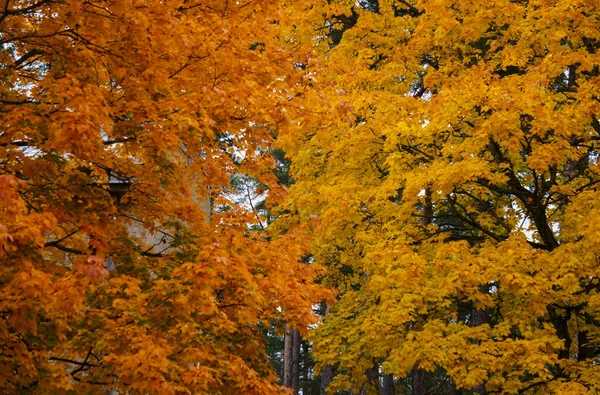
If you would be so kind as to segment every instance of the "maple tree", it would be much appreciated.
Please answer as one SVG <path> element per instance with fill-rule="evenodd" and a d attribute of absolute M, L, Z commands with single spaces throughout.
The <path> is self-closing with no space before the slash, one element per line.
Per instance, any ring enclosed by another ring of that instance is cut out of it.
<path fill-rule="evenodd" d="M 336 366 L 337 375 L 329 389 L 377 390 L 380 385 L 378 367 L 400 380 L 422 374 L 439 377 L 436 390 L 464 389 L 482 393 L 598 393 L 600 389 L 599 353 L 600 323 L 599 205 L 600 75 L 600 8 L 596 1 L 497 0 L 482 2 L 459 0 L 314 1 L 292 3 L 290 9 L 297 21 L 286 33 L 304 48 L 297 57 L 306 75 L 289 104 L 300 110 L 294 131 L 282 136 L 280 142 L 292 160 L 295 181 L 287 207 L 297 221 L 318 223 L 313 240 L 315 259 L 330 268 L 325 281 L 339 290 L 339 299 L 314 333 L 315 355 L 323 366 Z M 423 393 L 422 381 L 411 384 L 413 393 Z"/>
<path fill-rule="evenodd" d="M 213 1 L 112 1 L 4 0 L 0 6 L 0 345 L 0 391 L 13 393 L 122 390 L 132 393 L 275 393 L 279 391 L 258 326 L 261 322 L 290 323 L 301 329 L 314 321 L 310 306 L 323 296 L 313 283 L 319 267 L 299 262 L 307 247 L 303 229 L 270 235 L 249 226 L 261 221 L 251 209 L 234 203 L 230 178 L 241 175 L 262 184 L 273 203 L 280 201 L 285 189 L 277 182 L 270 148 L 277 128 L 285 127 L 285 85 L 292 79 L 293 63 L 279 40 L 282 15 L 275 0 L 248 3 Z"/>

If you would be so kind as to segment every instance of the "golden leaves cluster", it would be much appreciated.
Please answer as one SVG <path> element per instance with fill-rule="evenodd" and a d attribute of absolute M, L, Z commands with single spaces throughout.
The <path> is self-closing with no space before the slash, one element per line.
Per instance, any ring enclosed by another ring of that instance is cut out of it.
<path fill-rule="evenodd" d="M 293 101 L 301 110 L 295 131 L 281 140 L 295 163 L 291 205 L 304 220 L 318 221 L 313 243 L 317 260 L 330 268 L 326 281 L 340 290 L 340 299 L 315 333 L 315 349 L 321 364 L 337 364 L 343 373 L 331 388 L 360 387 L 366 382 L 365 370 L 380 364 L 385 372 L 404 378 L 415 369 L 443 372 L 456 387 L 499 392 L 598 393 L 600 378 L 594 366 L 599 335 L 597 297 L 600 278 L 595 212 L 600 176 L 598 165 L 600 60 L 599 7 L 592 1 L 392 1 L 315 1 L 305 4 L 295 39 L 313 47 L 313 58 L 307 57 L 305 79 Z"/>

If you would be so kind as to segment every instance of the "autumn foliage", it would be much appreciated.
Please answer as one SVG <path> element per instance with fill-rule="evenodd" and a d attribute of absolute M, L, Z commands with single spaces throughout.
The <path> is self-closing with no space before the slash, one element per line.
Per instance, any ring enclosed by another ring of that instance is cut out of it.
<path fill-rule="evenodd" d="M 231 201 L 230 179 L 234 174 L 251 178 L 268 190 L 273 203 L 280 200 L 283 192 L 272 170 L 275 162 L 269 152 L 274 135 L 287 123 L 281 102 L 287 101 L 284 87 L 294 64 L 278 41 L 280 13 L 277 2 L 261 1 L 248 6 L 231 1 L 99 1 L 3 0 L 0 13 L 0 393 L 102 392 L 111 389 L 143 394 L 160 393 L 274 393 L 278 391 L 258 327 L 259 323 L 289 323 L 302 327 L 314 322 L 310 305 L 320 299 L 312 284 L 318 266 L 299 263 L 306 250 L 304 232 L 289 232 L 276 238 L 250 229 L 261 218 Z"/>
<path fill-rule="evenodd" d="M 321 223 L 313 240 L 316 260 L 328 265 L 327 283 L 339 289 L 340 297 L 314 335 L 316 356 L 323 366 L 335 366 L 338 375 L 330 389 L 378 390 L 380 370 L 408 383 L 413 393 L 466 390 L 482 393 L 600 393 L 599 349 L 600 329 L 600 230 L 597 219 L 599 207 L 600 73 L 600 8 L 597 1 L 569 1 L 355 0 L 302 2 L 293 33 L 298 41 L 310 42 L 316 53 L 305 60 L 305 82 L 298 86 L 294 102 L 306 110 L 299 128 L 282 140 L 293 161 L 296 181 L 289 207 L 302 219 Z"/>
<path fill-rule="evenodd" d="M 600 190 L 600 28 L 600 7 L 595 0 L 386 0 L 222 1 L 218 0 L 130 1 L 3 0 L 0 4 L 0 384 L 1 393 L 123 393 L 274 394 L 282 392 L 265 349 L 265 328 L 289 332 L 300 345 L 299 332 L 317 321 L 312 309 L 322 300 L 329 311 L 310 336 L 319 369 L 328 372 L 327 392 L 389 394 L 406 387 L 413 393 L 600 393 Z M 286 169 L 274 149 L 283 149 L 293 162 L 289 193 L 281 181 Z"/>

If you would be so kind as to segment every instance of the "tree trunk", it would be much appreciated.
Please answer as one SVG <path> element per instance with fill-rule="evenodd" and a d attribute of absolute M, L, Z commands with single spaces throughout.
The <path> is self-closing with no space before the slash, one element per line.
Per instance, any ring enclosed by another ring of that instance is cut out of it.
<path fill-rule="evenodd" d="M 373 367 L 367 369 L 366 374 L 368 380 L 366 384 L 365 388 L 363 392 L 365 395 L 368 393 L 369 387 L 375 388 L 377 394 L 380 394 L 381 391 L 379 377 L 379 364 L 375 363 Z"/>
<path fill-rule="evenodd" d="M 355 394 L 358 395 L 365 395 L 368 393 L 372 393 L 369 389 L 374 388 L 376 394 L 380 394 L 379 371 L 379 364 L 375 363 L 374 366 L 366 370 L 365 372 L 367 380 L 362 386 L 359 392 L 355 393 L 352 389 L 351 391 L 351 395 Z"/>
<path fill-rule="evenodd" d="M 423 211 L 423 224 L 427 226 L 428 224 L 429 226 L 432 222 L 433 214 L 433 208 L 431 188 L 428 186 L 425 190 L 425 195 Z"/>
<path fill-rule="evenodd" d="M 334 374 L 334 369 L 333 365 L 326 365 L 322 367 L 321 372 L 320 391 L 320 395 L 326 395 L 326 390 L 329 385 L 333 380 Z M 321 309 L 323 313 L 323 317 L 329 314 L 329 306 L 324 299 L 321 303 Z"/>
<path fill-rule="evenodd" d="M 292 355 L 291 382 L 291 386 L 294 390 L 294 393 L 298 393 L 299 388 L 300 368 L 300 355 L 301 339 L 300 334 L 298 330 L 294 330 L 292 337 Z"/>
<path fill-rule="evenodd" d="M 387 374 L 383 376 L 382 391 L 382 395 L 395 395 L 394 383 L 394 379 L 392 374 Z"/>
<path fill-rule="evenodd" d="M 412 372 L 412 390 L 413 395 L 424 395 L 424 385 L 425 371 L 422 369 L 418 368 L 414 368 Z"/>
<path fill-rule="evenodd" d="M 326 390 L 329 385 L 333 380 L 334 373 L 333 369 L 333 365 L 325 365 L 321 370 L 321 378 L 320 391 L 320 395 L 326 395 Z"/>
<path fill-rule="evenodd" d="M 310 394 L 310 381 L 309 374 L 310 360 L 309 345 L 305 340 L 302 344 L 302 358 L 303 362 L 302 371 L 302 382 L 303 394 Z"/>
<path fill-rule="evenodd" d="M 580 331 L 577 338 L 578 342 L 578 350 L 577 361 L 583 361 L 588 360 L 595 356 L 595 347 L 590 346 L 588 336 L 587 337 L 588 331 Z"/>
<path fill-rule="evenodd" d="M 284 352 L 283 375 L 283 386 L 290 388 L 292 387 L 292 376 L 293 344 L 293 333 L 294 331 L 291 325 L 286 325 L 284 339 Z"/>

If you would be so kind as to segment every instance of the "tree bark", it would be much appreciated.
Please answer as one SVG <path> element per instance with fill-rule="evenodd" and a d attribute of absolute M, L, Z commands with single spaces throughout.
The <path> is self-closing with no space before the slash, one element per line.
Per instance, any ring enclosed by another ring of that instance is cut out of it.
<path fill-rule="evenodd" d="M 365 390 L 363 391 L 365 395 L 366 395 L 368 390 L 369 386 L 375 388 L 377 394 L 380 394 L 381 390 L 379 376 L 379 364 L 375 363 L 373 367 L 367 369 L 366 374 L 368 381 Z"/>
<path fill-rule="evenodd" d="M 354 391 L 351 391 L 351 395 L 353 394 L 360 395 L 366 395 L 367 393 L 371 393 L 369 390 L 374 387 L 376 394 L 380 394 L 380 390 L 381 390 L 380 386 L 379 377 L 379 364 L 375 363 L 371 368 L 366 369 L 365 373 L 367 380 L 362 386 L 359 392 L 355 393 Z"/>
<path fill-rule="evenodd" d="M 412 372 L 412 390 L 413 395 L 424 395 L 424 385 L 425 371 L 422 369 L 418 368 L 414 368 Z"/>
<path fill-rule="evenodd" d="M 395 395 L 394 383 L 394 379 L 392 374 L 387 374 L 383 376 L 382 391 L 382 395 Z"/>
<path fill-rule="evenodd" d="M 292 387 L 292 375 L 293 341 L 293 333 L 294 331 L 291 325 L 286 325 L 284 339 L 284 352 L 283 375 L 283 386 L 290 388 Z"/>
<path fill-rule="evenodd" d="M 583 361 L 591 359 L 597 355 L 596 350 L 594 346 L 590 344 L 587 331 L 579 331 L 578 334 L 578 350 L 577 361 Z"/>
<path fill-rule="evenodd" d="M 333 380 L 334 374 L 334 369 L 333 365 L 326 365 L 322 367 L 321 372 L 320 391 L 320 395 L 326 395 L 327 391 L 326 390 L 329 385 Z M 329 313 L 329 306 L 324 299 L 321 303 L 321 307 L 324 317 Z"/>
<path fill-rule="evenodd" d="M 320 395 L 326 395 L 326 390 L 329 385 L 333 380 L 334 373 L 333 366 L 334 365 L 325 365 L 321 370 Z"/>
<path fill-rule="evenodd" d="M 428 186 L 425 190 L 425 197 L 423 211 L 423 224 L 426 226 L 431 224 L 432 223 L 433 213 L 433 208 L 431 188 Z"/>
<path fill-rule="evenodd" d="M 302 371 L 302 382 L 303 394 L 309 394 L 310 388 L 310 383 L 309 372 L 310 360 L 309 345 L 305 340 L 302 344 L 302 358 L 303 362 Z"/>
<path fill-rule="evenodd" d="M 292 350 L 291 385 L 291 389 L 292 387 L 297 395 L 299 389 L 300 367 L 300 355 L 301 339 L 300 334 L 298 330 L 294 330 L 292 336 Z"/>

